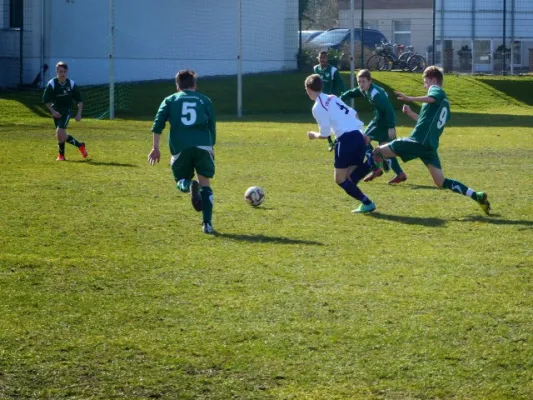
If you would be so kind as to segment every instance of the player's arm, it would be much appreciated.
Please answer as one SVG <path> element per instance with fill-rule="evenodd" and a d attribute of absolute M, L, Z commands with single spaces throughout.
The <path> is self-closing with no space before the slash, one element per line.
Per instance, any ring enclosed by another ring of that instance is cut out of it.
<path fill-rule="evenodd" d="M 160 150 L 159 146 L 160 142 L 160 137 L 163 130 L 164 130 L 169 113 L 169 102 L 166 98 L 161 104 L 156 115 L 152 128 L 153 138 L 153 142 L 152 149 L 148 156 L 148 162 L 152 165 L 160 161 Z"/>
<path fill-rule="evenodd" d="M 333 93 L 337 95 L 337 94 L 341 94 L 345 92 L 346 90 L 344 82 L 340 74 L 339 70 L 336 70 L 333 77 L 334 88 Z"/>
<path fill-rule="evenodd" d="M 398 99 L 405 102 L 413 102 L 430 103 L 434 103 L 437 101 L 434 97 L 428 96 L 420 96 L 418 97 L 408 96 L 400 92 L 395 91 L 395 95 L 396 94 Z"/>
<path fill-rule="evenodd" d="M 416 121 L 418 121 L 418 119 L 419 115 L 413 111 L 412 110 L 408 105 L 403 105 L 402 110 L 402 112 Z"/>
<path fill-rule="evenodd" d="M 313 115 L 318 124 L 319 128 L 319 132 L 311 131 L 308 132 L 307 135 L 310 140 L 319 139 L 327 139 L 331 134 L 331 125 L 329 120 L 329 116 L 327 111 L 321 107 L 313 108 Z"/>
<path fill-rule="evenodd" d="M 356 87 L 356 88 L 346 91 L 345 92 L 341 94 L 340 99 L 344 102 L 352 98 L 356 98 L 362 96 L 361 91 L 359 87 Z"/>
<path fill-rule="evenodd" d="M 390 140 L 394 140 L 396 137 L 396 131 L 395 127 L 396 123 L 396 116 L 394 110 L 390 101 L 387 95 L 378 93 L 374 97 L 373 99 L 375 107 L 385 116 L 387 124 L 388 132 L 388 136 Z"/>
<path fill-rule="evenodd" d="M 43 96 L 43 102 L 50 112 L 54 118 L 60 118 L 61 114 L 56 111 L 52 106 L 52 103 L 54 99 L 54 96 L 53 89 L 50 83 L 46 86 Z"/>

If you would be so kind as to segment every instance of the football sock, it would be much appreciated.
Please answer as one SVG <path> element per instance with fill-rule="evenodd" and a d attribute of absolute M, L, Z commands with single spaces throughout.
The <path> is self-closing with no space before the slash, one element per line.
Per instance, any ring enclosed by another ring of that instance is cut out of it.
<path fill-rule="evenodd" d="M 371 202 L 363 192 L 358 188 L 356 184 L 352 183 L 351 181 L 347 179 L 343 183 L 338 185 L 347 193 L 347 194 L 356 199 L 362 202 L 366 205 L 370 204 Z"/>
<path fill-rule="evenodd" d="M 329 145 L 333 144 L 333 140 L 331 136 L 331 135 L 327 137 L 327 138 Z"/>
<path fill-rule="evenodd" d="M 460 194 L 470 197 L 474 200 L 477 200 L 477 195 L 475 191 L 473 189 L 469 188 L 460 182 L 452 179 L 445 178 L 443 184 L 443 188 L 445 188 Z"/>
<path fill-rule="evenodd" d="M 186 179 L 182 179 L 178 181 L 176 185 L 179 191 L 186 193 L 190 192 L 191 180 Z"/>
<path fill-rule="evenodd" d="M 64 155 L 65 151 L 65 142 L 60 142 L 62 143 L 58 143 L 58 151 L 60 155 Z"/>
<path fill-rule="evenodd" d="M 359 181 L 369 173 L 372 168 L 372 164 L 371 159 L 367 159 L 367 160 L 364 164 L 359 166 L 354 170 L 350 176 L 350 179 L 352 183 L 356 185 Z"/>
<path fill-rule="evenodd" d="M 81 145 L 81 143 L 79 142 L 73 137 L 69 134 L 66 140 L 66 142 L 67 142 L 79 148 Z"/>
<path fill-rule="evenodd" d="M 213 208 L 213 191 L 209 186 L 205 186 L 200 188 L 200 194 L 202 198 L 202 205 L 203 223 L 211 223 Z"/>
<path fill-rule="evenodd" d="M 390 165 L 392 169 L 396 175 L 399 175 L 404 172 L 403 171 L 396 157 L 389 159 L 390 163 Z"/>

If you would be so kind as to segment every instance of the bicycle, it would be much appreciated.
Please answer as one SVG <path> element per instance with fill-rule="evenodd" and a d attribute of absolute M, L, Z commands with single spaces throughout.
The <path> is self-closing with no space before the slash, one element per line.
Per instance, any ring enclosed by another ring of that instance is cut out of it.
<path fill-rule="evenodd" d="M 414 52 L 413 46 L 404 47 L 404 46 L 395 44 L 382 42 L 380 45 L 377 45 L 373 56 L 371 56 L 367 63 L 367 67 L 369 70 L 390 71 L 394 69 L 399 69 L 405 71 L 416 72 L 425 68 L 426 64 L 425 58 L 419 54 Z M 394 49 L 398 48 L 400 52 L 399 56 L 396 55 Z M 405 47 L 407 51 L 403 51 Z"/>

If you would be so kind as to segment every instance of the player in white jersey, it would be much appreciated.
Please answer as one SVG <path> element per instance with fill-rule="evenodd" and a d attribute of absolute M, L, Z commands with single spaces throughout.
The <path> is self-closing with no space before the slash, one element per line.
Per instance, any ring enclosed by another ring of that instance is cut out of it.
<path fill-rule="evenodd" d="M 347 105 L 336 96 L 322 93 L 323 81 L 317 73 L 306 77 L 305 84 L 306 91 L 311 100 L 315 101 L 312 111 L 313 115 L 319 126 L 319 132 L 311 131 L 307 133 L 309 139 L 327 139 L 333 131 L 337 139 L 335 143 L 334 178 L 336 183 L 349 195 L 362 203 L 353 213 L 367 213 L 375 210 L 376 206 L 357 186 L 358 182 L 371 171 L 373 162 L 372 158 L 365 160 L 366 141 L 362 133 L 364 125 L 358 118 L 355 110 Z"/>

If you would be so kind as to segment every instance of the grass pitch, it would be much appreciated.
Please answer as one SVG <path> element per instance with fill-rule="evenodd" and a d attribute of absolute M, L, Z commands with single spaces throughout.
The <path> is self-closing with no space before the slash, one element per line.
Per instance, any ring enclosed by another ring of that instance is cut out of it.
<path fill-rule="evenodd" d="M 394 188 L 385 184 L 390 175 L 360 186 L 377 204 L 377 212 L 370 215 L 351 215 L 355 204 L 332 180 L 332 155 L 323 141 L 307 141 L 305 133 L 315 127 L 306 102 L 306 114 L 261 114 L 238 120 L 222 116 L 216 149 L 217 171 L 213 184 L 215 198 L 214 225 L 220 234 L 214 237 L 201 233 L 201 216 L 192 209 L 189 198 L 175 190 L 166 159 L 154 168 L 145 162 L 151 146 L 149 111 L 137 120 L 71 122 L 71 135 L 87 143 L 90 158 L 85 162 L 72 146 L 67 145 L 67 163 L 57 163 L 51 120 L 24 108 L 14 95 L 0 102 L 6 112 L 0 123 L 0 289 L 0 398 L 13 399 L 454 399 L 530 399 L 533 392 L 533 251 L 532 120 L 529 100 L 472 77 L 467 79 L 484 94 L 476 100 L 455 95 L 464 105 L 452 109 L 452 120 L 441 140 L 440 156 L 446 174 L 477 190 L 488 191 L 494 214 L 487 218 L 473 201 L 451 192 L 436 190 L 421 162 L 402 164 L 410 180 Z M 242 198 L 247 187 L 261 185 L 267 194 L 264 206 L 250 208 Z M 408 135 L 412 123 L 401 117 L 398 136 Z M 411 76 L 390 74 L 391 83 Z M 454 105 L 454 85 L 448 93 Z M 372 117 L 363 109 L 363 120 Z"/>

